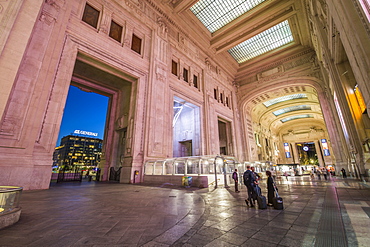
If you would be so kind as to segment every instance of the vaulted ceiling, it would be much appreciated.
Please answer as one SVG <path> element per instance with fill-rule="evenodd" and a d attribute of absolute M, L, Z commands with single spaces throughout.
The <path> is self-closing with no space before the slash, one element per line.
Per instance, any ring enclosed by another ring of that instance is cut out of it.
<path fill-rule="evenodd" d="M 235 0 L 231 1 L 223 0 L 193 0 L 189 1 L 181 0 L 173 0 L 168 3 L 172 8 L 174 13 L 180 16 L 182 20 L 186 20 L 186 25 L 189 29 L 198 30 L 196 40 L 214 52 L 218 57 L 227 59 L 237 71 L 235 75 L 236 81 L 240 83 L 249 75 L 259 68 L 306 50 L 313 50 L 308 19 L 305 5 L 307 1 L 297 0 Z M 278 131 L 294 129 L 295 123 L 303 123 L 308 128 L 324 124 L 323 118 L 316 90 L 312 87 L 301 85 L 299 91 L 279 88 L 251 95 L 252 99 L 244 106 L 250 108 L 254 123 L 263 123 L 268 129 Z M 281 98 L 294 99 L 278 102 Z M 268 106 L 267 103 L 277 101 L 277 103 Z M 301 98 L 295 98 L 300 94 L 305 96 Z"/>

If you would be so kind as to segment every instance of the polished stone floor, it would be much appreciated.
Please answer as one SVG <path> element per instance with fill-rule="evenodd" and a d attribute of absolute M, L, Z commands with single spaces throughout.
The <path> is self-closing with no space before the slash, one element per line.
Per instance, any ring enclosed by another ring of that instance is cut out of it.
<path fill-rule="evenodd" d="M 167 184 L 160 186 L 149 186 L 94 182 L 52 184 L 49 190 L 35 191 L 24 191 L 21 200 L 22 213 L 20 221 L 14 225 L 0 230 L 0 246 L 110 246 L 267 246 L 370 246 L 370 185 L 354 179 L 331 178 L 327 181 L 302 177 L 290 177 L 277 180 L 280 196 L 284 198 L 285 210 L 277 210 L 270 208 L 263 210 L 247 207 L 245 203 L 246 190 L 243 186 L 240 193 L 235 193 L 233 186 L 203 189 L 189 188 L 177 188 Z M 266 195 L 266 183 L 262 181 L 261 186 Z"/>

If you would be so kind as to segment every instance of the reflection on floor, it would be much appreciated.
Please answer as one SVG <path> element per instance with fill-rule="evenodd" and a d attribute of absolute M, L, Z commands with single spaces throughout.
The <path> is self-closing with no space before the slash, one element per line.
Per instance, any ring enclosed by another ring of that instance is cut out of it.
<path fill-rule="evenodd" d="M 20 221 L 14 225 L 0 230 L 0 246 L 320 246 L 323 242 L 327 246 L 338 246 L 338 233 L 342 232 L 343 246 L 367 246 L 370 241 L 370 190 L 367 185 L 357 180 L 332 177 L 326 181 L 305 177 L 290 177 L 276 180 L 280 195 L 284 200 L 284 210 L 276 210 L 270 207 L 265 210 L 247 207 L 245 203 L 246 195 L 245 186 L 241 186 L 241 193 L 234 193 L 232 184 L 229 188 L 206 189 L 171 187 L 158 187 L 98 182 L 66 183 L 52 185 L 49 190 L 35 191 L 24 191 L 21 201 L 22 212 Z M 260 183 L 263 193 L 267 195 L 265 178 Z M 339 222 L 327 227 L 328 222 Z"/>

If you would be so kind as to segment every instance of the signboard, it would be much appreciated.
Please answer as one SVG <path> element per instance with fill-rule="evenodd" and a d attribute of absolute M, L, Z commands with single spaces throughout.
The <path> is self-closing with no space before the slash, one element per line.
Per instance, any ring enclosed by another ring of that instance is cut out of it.
<path fill-rule="evenodd" d="M 98 135 L 98 133 L 89 132 L 89 131 L 78 130 L 74 130 L 74 134 L 85 135 L 89 136 L 93 136 L 97 137 Z"/>
<path fill-rule="evenodd" d="M 324 156 L 330 156 L 330 153 L 326 139 L 321 139 L 322 146 L 323 150 Z"/>
<path fill-rule="evenodd" d="M 289 143 L 284 143 L 284 147 L 286 158 L 291 158 L 290 148 L 289 147 Z"/>

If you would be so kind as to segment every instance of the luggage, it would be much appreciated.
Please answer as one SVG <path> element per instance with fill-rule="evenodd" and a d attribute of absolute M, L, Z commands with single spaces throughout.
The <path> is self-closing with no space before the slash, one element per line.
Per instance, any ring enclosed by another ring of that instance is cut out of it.
<path fill-rule="evenodd" d="M 257 196 L 256 201 L 257 199 L 258 208 L 261 209 L 267 209 L 267 206 L 266 197 L 261 194 L 261 190 L 259 186 L 257 185 L 255 185 L 255 189 Z"/>
<path fill-rule="evenodd" d="M 257 202 L 259 210 L 260 209 L 267 209 L 266 197 L 262 195 L 261 195 L 257 197 Z"/>
<path fill-rule="evenodd" d="M 283 203 L 283 199 L 280 197 L 279 196 L 278 192 L 276 188 L 275 182 L 274 181 L 274 185 L 275 197 L 273 199 L 273 205 L 274 209 L 281 210 L 285 209 L 284 208 Z"/>
<path fill-rule="evenodd" d="M 277 196 L 276 195 L 273 199 L 273 205 L 274 209 L 281 210 L 285 209 L 284 208 L 283 203 L 283 199 L 281 197 Z"/>
<path fill-rule="evenodd" d="M 259 186 L 257 185 L 251 185 L 253 186 L 252 197 L 253 200 L 257 200 L 258 196 L 261 195 L 261 190 Z"/>

